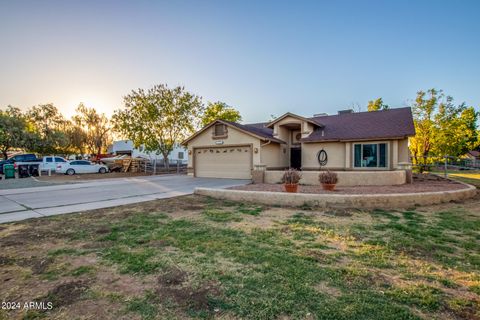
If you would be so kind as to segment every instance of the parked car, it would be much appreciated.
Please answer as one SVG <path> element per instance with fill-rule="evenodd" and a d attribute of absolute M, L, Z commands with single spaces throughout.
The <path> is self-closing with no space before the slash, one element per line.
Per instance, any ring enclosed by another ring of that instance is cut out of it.
<path fill-rule="evenodd" d="M 106 165 L 99 164 L 95 164 L 85 160 L 76 160 L 68 162 L 57 164 L 56 172 L 65 174 L 70 175 L 88 173 L 99 173 L 103 174 L 109 171 Z"/>

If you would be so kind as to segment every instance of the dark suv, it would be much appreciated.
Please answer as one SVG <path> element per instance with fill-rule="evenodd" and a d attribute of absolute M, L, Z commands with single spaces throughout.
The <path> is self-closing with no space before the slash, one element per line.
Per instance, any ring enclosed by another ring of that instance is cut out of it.
<path fill-rule="evenodd" d="M 3 166 L 6 164 L 13 164 L 17 162 L 40 162 L 41 160 L 40 158 L 39 160 L 35 154 L 19 154 L 8 158 L 10 159 L 0 161 L 0 174 L 3 174 Z"/>

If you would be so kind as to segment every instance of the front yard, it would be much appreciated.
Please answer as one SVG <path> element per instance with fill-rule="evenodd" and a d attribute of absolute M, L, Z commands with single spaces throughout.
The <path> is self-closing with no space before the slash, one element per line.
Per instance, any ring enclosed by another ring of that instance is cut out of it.
<path fill-rule="evenodd" d="M 198 196 L 188 196 L 0 226 L 0 299 L 5 302 L 21 302 L 21 308 L 13 311 L 0 310 L 0 319 L 23 318 L 74 319 L 146 319 L 205 318 L 231 319 L 240 318 L 263 319 L 478 319 L 480 315 L 480 197 L 458 204 L 441 205 L 394 211 L 329 210 L 320 212 L 308 207 L 289 209 L 221 201 Z M 52 310 L 22 310 L 24 302 L 52 302 Z"/>

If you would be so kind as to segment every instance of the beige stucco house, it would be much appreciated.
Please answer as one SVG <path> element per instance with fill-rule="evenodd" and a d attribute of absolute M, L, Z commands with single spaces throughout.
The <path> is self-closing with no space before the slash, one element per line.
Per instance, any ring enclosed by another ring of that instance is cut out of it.
<path fill-rule="evenodd" d="M 242 124 L 220 120 L 214 121 L 184 141 L 189 153 L 188 164 L 189 174 L 199 177 L 234 178 L 251 179 L 253 170 L 279 171 L 291 167 L 299 169 L 305 172 L 329 169 L 334 171 L 365 172 L 395 171 L 401 162 L 409 162 L 408 137 L 413 136 L 415 132 L 410 108 L 398 108 L 389 110 L 355 113 L 350 110 L 342 111 L 335 115 L 319 114 L 309 118 L 290 113 L 285 114 L 269 123 Z"/>

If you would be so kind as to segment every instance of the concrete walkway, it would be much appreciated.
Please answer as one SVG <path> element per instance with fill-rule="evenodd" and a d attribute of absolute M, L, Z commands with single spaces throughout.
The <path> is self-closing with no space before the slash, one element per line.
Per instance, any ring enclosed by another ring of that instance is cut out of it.
<path fill-rule="evenodd" d="M 0 223 L 16 221 L 27 219 L 109 207 L 173 197 L 183 195 L 192 194 L 196 187 L 223 188 L 250 183 L 246 180 L 199 178 L 194 178 L 183 175 L 164 175 L 156 176 L 127 178 L 105 179 L 75 184 L 17 189 L 0 190 Z"/>

